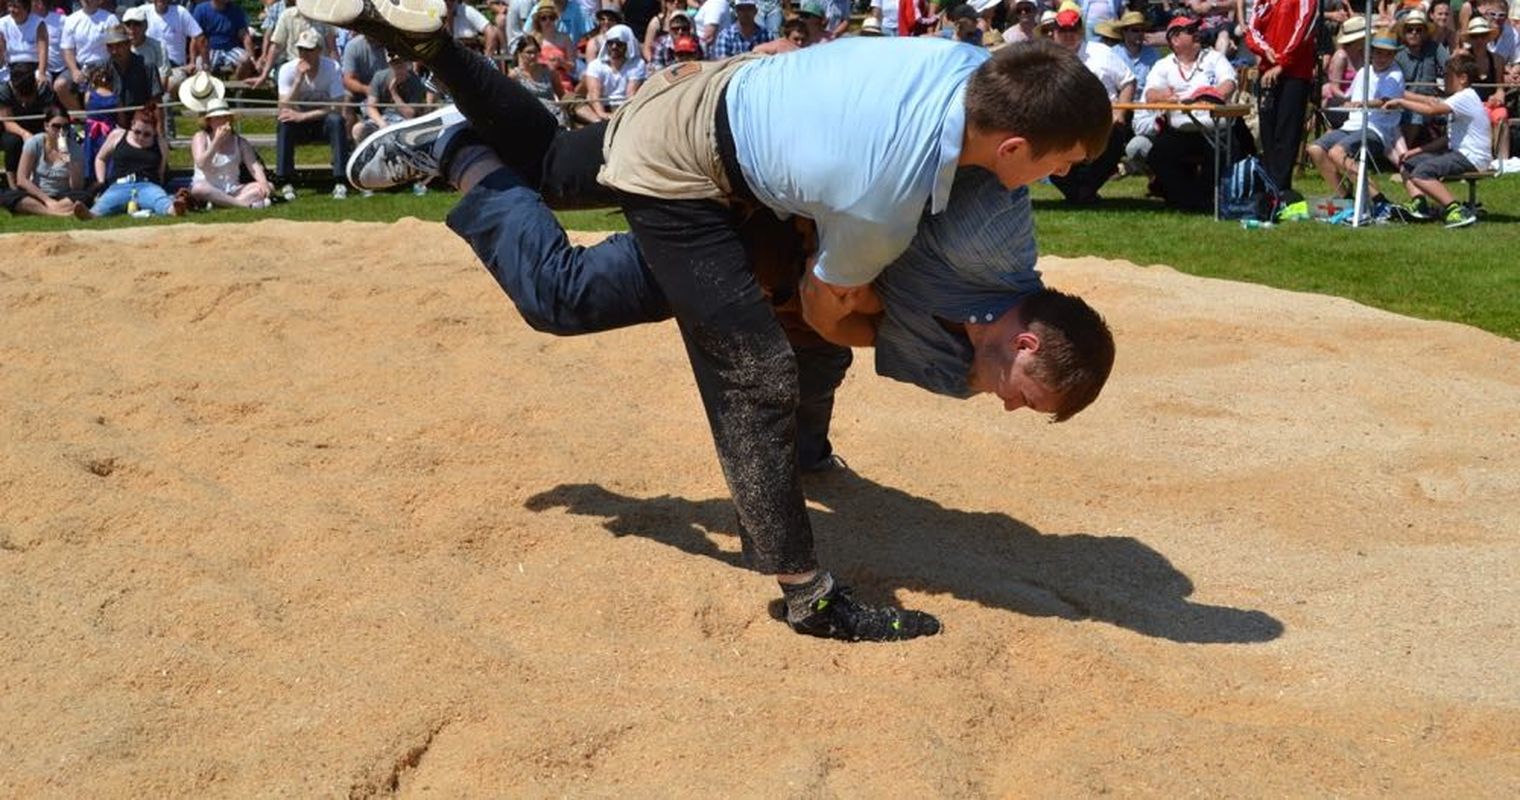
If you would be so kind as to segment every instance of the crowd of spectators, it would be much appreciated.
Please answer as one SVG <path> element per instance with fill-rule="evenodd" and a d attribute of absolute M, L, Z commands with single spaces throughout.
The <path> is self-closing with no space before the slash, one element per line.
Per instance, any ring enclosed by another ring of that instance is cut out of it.
<path fill-rule="evenodd" d="M 675 63 L 819 46 L 844 37 L 928 36 L 995 48 L 1043 36 L 1072 51 L 1102 82 L 1115 106 L 1112 135 L 1105 151 L 1052 182 L 1070 205 L 1096 205 L 1107 181 L 1139 175 L 1171 207 L 1204 212 L 1214 206 L 1215 167 L 1257 153 L 1273 180 L 1292 197 L 1295 170 L 1307 156 L 1332 195 L 1346 195 L 1357 181 L 1363 139 L 1378 169 L 1401 173 L 1421 215 L 1449 215 L 1438 179 L 1514 160 L 1516 127 L 1504 125 L 1520 98 L 1520 2 L 1497 0 L 1375 0 L 807 0 L 492 0 L 481 6 L 447 0 L 446 29 L 462 43 L 494 59 L 569 126 L 604 121 L 640 89 L 649 74 Z M 330 149 L 335 198 L 345 196 L 344 162 L 357 140 L 448 101 L 447 92 L 415 66 L 354 34 L 305 19 L 293 0 L 262 0 L 262 9 L 233 0 L 7 0 L 0 30 L 0 140 L 5 156 L 4 206 L 18 214 L 178 213 L 187 205 L 259 207 L 291 197 L 297 144 L 320 141 Z M 230 80 L 240 87 L 274 86 L 274 169 L 270 171 L 238 128 L 224 89 Z M 176 133 L 171 104 L 197 121 L 189 143 L 194 169 L 187 192 L 166 191 L 167 146 Z M 1252 104 L 1257 123 L 1211 111 L 1222 104 Z M 1460 69 L 1460 87 L 1447 78 L 1454 58 Z M 1365 23 L 1368 2 L 1374 3 L 1371 30 Z M 1374 60 L 1363 64 L 1369 36 Z"/>

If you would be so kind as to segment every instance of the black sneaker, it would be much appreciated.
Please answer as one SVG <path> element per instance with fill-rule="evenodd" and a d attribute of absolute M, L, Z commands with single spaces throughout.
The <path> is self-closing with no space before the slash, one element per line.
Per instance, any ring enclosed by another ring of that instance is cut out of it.
<path fill-rule="evenodd" d="M 1413 219 L 1419 221 L 1429 221 L 1435 219 L 1436 214 L 1430 207 L 1428 200 L 1423 195 L 1414 199 L 1403 208 L 1407 215 Z"/>
<path fill-rule="evenodd" d="M 939 621 L 933 616 L 924 612 L 888 607 L 877 608 L 864 605 L 854 599 L 848 587 L 836 584 L 830 592 L 813 602 L 810 614 L 802 619 L 788 622 L 795 632 L 813 636 L 851 641 L 899 641 L 938 634 L 941 629 Z"/>
<path fill-rule="evenodd" d="M 346 177 L 358 189 L 372 191 L 430 180 L 440 175 L 441 159 L 447 149 L 451 135 L 468 129 L 465 119 L 453 106 L 446 106 L 430 113 L 383 128 L 367 137 L 356 147 L 347 164 Z"/>
<path fill-rule="evenodd" d="M 448 36 L 441 32 L 447 9 L 443 0 L 297 0 L 297 8 L 308 19 L 350 29 L 384 45 L 388 51 L 403 54 L 413 60 L 426 61 Z"/>

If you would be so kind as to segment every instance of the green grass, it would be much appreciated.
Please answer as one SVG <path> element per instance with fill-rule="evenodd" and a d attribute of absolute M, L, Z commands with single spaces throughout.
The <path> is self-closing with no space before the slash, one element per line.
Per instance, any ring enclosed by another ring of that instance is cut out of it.
<path fill-rule="evenodd" d="M 1480 225 L 1449 232 L 1438 225 L 1389 225 L 1357 230 L 1311 222 L 1283 224 L 1270 229 L 1243 230 L 1238 224 L 1166 211 L 1153 199 L 1144 198 L 1144 181 L 1132 179 L 1112 182 L 1104 190 L 1105 203 L 1094 209 L 1066 209 L 1051 186 L 1035 187 L 1037 230 L 1042 253 L 1124 259 L 1141 265 L 1164 264 L 1190 274 L 1257 283 L 1292 290 L 1335 295 L 1405 315 L 1467 324 L 1520 340 L 1520 258 L 1512 248 L 1520 244 L 1520 176 L 1482 182 L 1479 197 L 1489 211 Z M 336 201 L 317 190 L 302 190 L 297 201 L 262 211 L 219 211 L 192 215 L 184 221 L 230 223 L 272 218 L 312 221 L 391 221 L 406 216 L 440 222 L 458 198 L 453 192 L 379 194 Z M 566 227 L 575 230 L 626 230 L 622 216 L 606 210 L 560 213 Z M 71 219 L 0 217 L 0 232 L 77 230 L 83 226 Z M 183 223 L 168 219 L 137 220 L 123 216 L 89 222 L 89 228 Z M 322 163 L 327 158 L 325 145 L 302 146 L 297 163 Z M 245 131 L 273 130 L 269 119 L 246 120 Z M 1319 179 L 1305 175 L 1298 185 L 1311 194 L 1319 190 Z M 183 151 L 175 151 L 175 161 L 189 158 Z M 1401 194 L 1395 185 L 1389 196 Z"/>

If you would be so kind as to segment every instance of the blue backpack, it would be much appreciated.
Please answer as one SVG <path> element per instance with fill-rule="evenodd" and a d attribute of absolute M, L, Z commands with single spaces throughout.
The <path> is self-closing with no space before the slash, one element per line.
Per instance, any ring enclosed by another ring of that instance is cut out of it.
<path fill-rule="evenodd" d="M 1272 221 L 1282 204 L 1283 195 L 1256 156 L 1248 156 L 1235 163 L 1222 178 L 1219 185 L 1219 205 L 1221 218 L 1230 220 L 1249 219 Z"/>

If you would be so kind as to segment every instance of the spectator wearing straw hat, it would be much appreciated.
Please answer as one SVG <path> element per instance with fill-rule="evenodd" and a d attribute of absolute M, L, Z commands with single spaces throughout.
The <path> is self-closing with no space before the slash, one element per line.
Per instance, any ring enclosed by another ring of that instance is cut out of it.
<path fill-rule="evenodd" d="M 258 208 L 268 207 L 273 188 L 251 143 L 235 131 L 232 124 L 234 114 L 223 99 L 217 98 L 208 102 L 202 115 L 201 128 L 192 136 L 191 149 L 194 170 L 189 194 L 194 200 L 217 207 Z M 240 178 L 245 169 L 253 180 L 244 184 Z"/>
<path fill-rule="evenodd" d="M 773 40 L 771 33 L 757 23 L 758 6 L 756 0 L 734 0 L 733 5 L 735 22 L 720 32 L 715 42 L 712 54 L 713 59 L 722 59 L 750 52 L 756 47 Z"/>
<path fill-rule="evenodd" d="M 247 18 L 241 6 L 231 0 L 204 0 L 193 8 L 192 17 L 201 28 L 206 36 L 206 67 L 214 73 L 229 74 L 236 79 L 245 79 L 255 74 L 256 66 L 252 57 L 253 51 L 252 37 Z"/>
<path fill-rule="evenodd" d="M 1497 125 L 1504 117 L 1504 91 L 1495 86 L 1502 80 L 1503 60 L 1492 48 L 1498 32 L 1485 15 L 1474 15 L 1467 25 L 1462 38 L 1462 51 L 1472 56 L 1477 73 L 1471 87 L 1487 109 L 1491 122 Z"/>
<path fill-rule="evenodd" d="M 882 23 L 875 17 L 867 17 L 862 20 L 859 30 L 856 35 L 864 37 L 883 37 L 883 32 Z"/>
<path fill-rule="evenodd" d="M 301 142 L 326 140 L 330 148 L 332 174 L 337 181 L 333 194 L 336 199 L 342 199 L 347 193 L 343 177 L 348 148 L 348 138 L 341 115 L 335 105 L 345 98 L 340 64 L 322 54 L 322 39 L 314 29 L 302 32 L 297 42 L 298 59 L 283 64 L 277 78 L 279 103 L 277 115 L 276 144 L 277 155 L 276 180 L 287 185 L 293 178 L 295 171 L 295 146 Z"/>
<path fill-rule="evenodd" d="M 71 110 L 81 110 L 80 97 L 87 87 L 86 74 L 90 68 L 104 65 L 108 59 L 105 43 L 107 32 L 119 24 L 118 19 L 110 12 L 101 7 L 101 0 L 81 0 L 79 9 L 65 17 L 62 28 L 61 49 L 68 75 L 58 77 L 53 87 L 60 101 Z"/>
<path fill-rule="evenodd" d="M 1363 65 L 1364 53 L 1363 41 L 1366 34 L 1366 24 L 1364 16 L 1353 16 L 1346 19 L 1341 25 L 1335 41 L 1336 48 L 1329 60 L 1321 93 L 1321 108 L 1338 108 L 1345 103 L 1352 78 Z M 1345 121 L 1346 115 L 1345 111 L 1326 111 L 1325 116 L 1331 126 L 1337 127 Z"/>
<path fill-rule="evenodd" d="M 870 0 L 870 19 L 876 20 L 878 30 L 882 36 L 894 37 L 899 35 L 899 0 Z M 864 36 L 864 23 L 861 30 Z"/>
<path fill-rule="evenodd" d="M 1384 101 L 1404 96 L 1404 77 L 1395 64 L 1395 57 L 1401 46 L 1390 31 L 1377 31 L 1372 40 L 1372 62 L 1359 70 L 1353 79 L 1348 104 L 1355 107 L 1341 127 L 1327 133 L 1308 146 L 1307 154 L 1324 179 L 1331 195 L 1349 198 L 1354 190 L 1364 130 L 1368 160 L 1376 160 L 1391 154 L 1399 135 L 1399 112 L 1381 109 Z M 1381 199 L 1374 188 L 1374 204 Z"/>
<path fill-rule="evenodd" d="M 1067 8 L 1057 13 L 1056 26 L 1053 38 L 1057 45 L 1074 54 L 1103 84 L 1110 103 L 1127 103 L 1133 101 L 1136 90 L 1136 78 L 1122 59 L 1107 45 L 1086 40 L 1082 14 L 1074 8 Z M 1106 149 L 1083 163 L 1075 165 L 1064 175 L 1051 175 L 1050 180 L 1062 194 L 1069 205 L 1093 205 L 1099 201 L 1099 191 L 1115 171 L 1130 135 L 1128 112 L 1118 109 L 1112 109 L 1112 124 Z"/>
<path fill-rule="evenodd" d="M 1423 10 L 1417 7 L 1399 18 L 1392 30 L 1403 47 L 1395 57 L 1395 64 L 1404 76 L 1408 92 L 1429 97 L 1441 97 L 1445 65 L 1451 55 L 1445 45 L 1433 39 L 1435 27 Z M 1402 135 L 1409 146 L 1417 146 L 1433 138 L 1436 134 L 1430 120 L 1414 111 L 1404 111 L 1401 120 Z"/>

